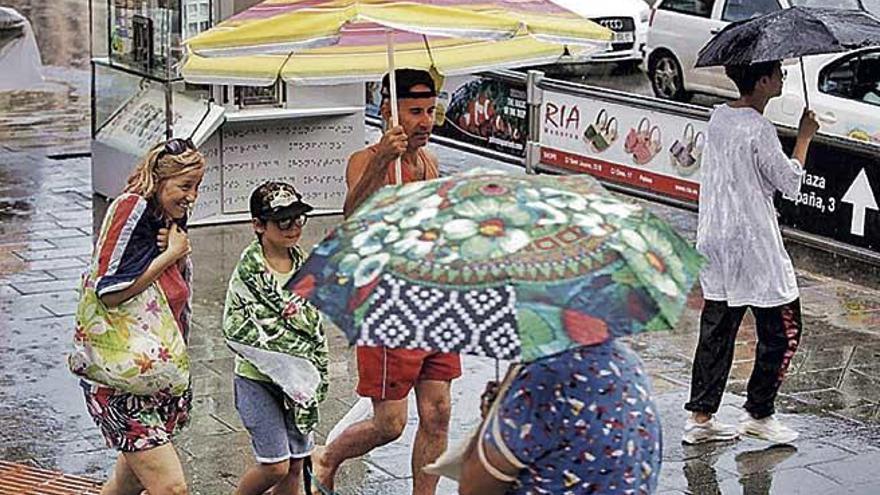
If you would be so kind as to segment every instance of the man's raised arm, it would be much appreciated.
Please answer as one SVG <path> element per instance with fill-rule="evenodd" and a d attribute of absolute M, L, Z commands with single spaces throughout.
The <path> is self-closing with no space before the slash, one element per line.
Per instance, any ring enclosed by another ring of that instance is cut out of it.
<path fill-rule="evenodd" d="M 355 153 L 350 157 L 346 173 L 348 192 L 344 205 L 343 212 L 344 217 L 348 218 L 363 202 L 379 189 L 385 185 L 389 163 L 403 154 L 407 146 L 407 137 L 402 127 L 398 126 L 387 131 L 373 150 L 367 149 Z"/>

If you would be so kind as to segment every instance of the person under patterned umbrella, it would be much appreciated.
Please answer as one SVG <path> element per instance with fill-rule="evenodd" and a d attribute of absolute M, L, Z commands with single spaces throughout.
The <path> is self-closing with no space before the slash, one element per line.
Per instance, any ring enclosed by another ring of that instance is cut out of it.
<path fill-rule="evenodd" d="M 509 175 L 475 169 L 462 175 L 381 188 L 319 244 L 288 287 L 312 302 L 341 328 L 353 344 L 460 353 L 524 362 L 522 369 L 511 373 L 468 456 L 479 463 L 464 463 L 461 493 L 590 493 L 650 493 L 656 488 L 661 452 L 660 430 L 647 379 L 636 356 L 614 338 L 675 327 L 703 259 L 665 223 L 641 207 L 614 198 L 590 176 Z M 431 467 L 430 472 L 455 477 L 454 463 L 440 460 Z M 440 459 L 454 458 L 455 447 Z"/>
<path fill-rule="evenodd" d="M 401 436 L 406 425 L 408 396 L 414 389 L 420 418 L 412 454 L 414 495 L 434 494 L 439 478 L 420 471 L 421 467 L 437 458 L 446 446 L 451 404 L 450 382 L 461 375 L 461 363 L 458 354 L 414 349 L 394 349 L 379 345 L 357 347 L 358 395 L 372 400 L 373 417 L 352 425 L 317 454 L 314 460 L 316 485 L 332 490 L 335 473 L 344 461 L 364 454 Z M 384 134 L 380 142 L 351 155 L 346 173 L 349 189 L 345 203 L 346 217 L 384 185 L 394 183 L 394 165 L 399 156 L 403 182 L 408 183 L 436 179 L 439 175 L 437 158 L 425 149 L 433 127 L 436 98 L 435 82 L 429 72 L 416 69 L 398 69 L 395 73 L 401 125 L 392 127 Z M 382 81 L 383 99 L 381 109 L 386 122 L 390 122 L 390 79 L 387 74 Z"/>
<path fill-rule="evenodd" d="M 473 438 L 464 456 L 459 489 L 460 495 L 588 494 L 651 494 L 657 489 L 662 455 L 661 428 L 648 377 L 639 358 L 623 343 L 613 340 L 600 345 L 578 347 L 512 368 L 493 406 L 483 413 L 484 421 L 478 435 Z"/>

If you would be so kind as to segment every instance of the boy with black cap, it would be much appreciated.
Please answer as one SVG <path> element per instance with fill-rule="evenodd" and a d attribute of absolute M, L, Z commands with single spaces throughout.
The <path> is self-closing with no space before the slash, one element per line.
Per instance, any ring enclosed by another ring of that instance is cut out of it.
<path fill-rule="evenodd" d="M 451 381 L 461 375 L 461 362 L 457 354 L 358 346 L 357 351 L 358 373 L 358 395 L 372 399 L 373 417 L 350 426 L 314 458 L 316 481 L 332 490 L 335 472 L 345 460 L 364 455 L 376 447 L 395 441 L 402 433 L 407 421 L 407 395 L 415 388 L 419 414 L 419 424 L 412 455 L 413 495 L 431 495 L 435 493 L 438 477 L 424 473 L 421 468 L 435 460 L 446 448 L 451 405 L 450 390 Z M 404 183 L 434 179 L 439 176 L 437 159 L 425 149 L 432 131 L 437 92 L 434 80 L 428 71 L 398 68 L 395 73 L 400 124 L 384 133 L 379 143 L 355 153 L 350 157 L 347 170 L 348 194 L 346 198 L 344 212 L 347 217 L 378 189 L 395 181 L 395 160 L 401 158 L 402 178 Z M 391 120 L 389 78 L 387 74 L 382 81 L 382 100 L 380 112 L 387 123 Z"/>
<path fill-rule="evenodd" d="M 298 494 L 303 461 L 314 449 L 313 430 L 318 421 L 318 405 L 326 396 L 328 351 L 320 314 L 313 305 L 283 288 L 299 269 L 307 257 L 297 244 L 311 206 L 305 203 L 292 185 L 282 182 L 265 182 L 253 192 L 250 199 L 250 211 L 256 238 L 243 252 L 230 280 L 223 317 L 223 329 L 227 344 L 236 354 L 234 383 L 236 407 L 250 436 L 258 465 L 247 471 L 240 481 L 236 494 L 261 494 L 270 489 L 273 495 Z"/>

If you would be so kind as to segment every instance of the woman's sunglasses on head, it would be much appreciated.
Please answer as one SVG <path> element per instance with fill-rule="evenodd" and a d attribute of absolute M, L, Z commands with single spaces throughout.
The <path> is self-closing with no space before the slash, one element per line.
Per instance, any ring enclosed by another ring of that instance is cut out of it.
<path fill-rule="evenodd" d="M 179 155 L 189 150 L 196 150 L 195 146 L 193 142 L 190 138 L 174 138 L 166 141 L 162 150 L 157 154 L 157 160 L 158 160 L 167 155 L 174 156 Z"/>

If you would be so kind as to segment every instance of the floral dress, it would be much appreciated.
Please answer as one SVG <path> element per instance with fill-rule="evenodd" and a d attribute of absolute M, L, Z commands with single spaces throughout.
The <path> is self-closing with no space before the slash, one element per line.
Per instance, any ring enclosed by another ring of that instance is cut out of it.
<path fill-rule="evenodd" d="M 484 431 L 483 441 L 495 447 L 513 465 L 521 468 L 509 495 L 652 494 L 657 487 L 661 461 L 661 427 L 651 396 L 650 384 L 638 357 L 624 344 L 612 341 L 601 345 L 580 347 L 526 364 L 518 372 Z"/>
<path fill-rule="evenodd" d="M 162 392 L 149 396 L 137 395 L 82 379 L 80 383 L 83 390 L 88 411 L 101 431 L 108 445 L 122 452 L 133 452 L 147 450 L 168 443 L 175 432 L 189 422 L 193 391 L 189 389 L 180 394 Z M 155 213 L 152 206 L 141 196 L 126 193 L 117 198 L 109 208 L 102 232 L 94 251 L 93 264 L 97 264 L 96 292 L 100 296 L 127 288 L 143 273 L 159 253 L 156 243 L 157 231 L 166 225 Z M 191 270 L 190 262 L 188 258 L 165 269 L 156 282 L 164 294 L 184 339 L 188 337 L 190 320 Z"/>

